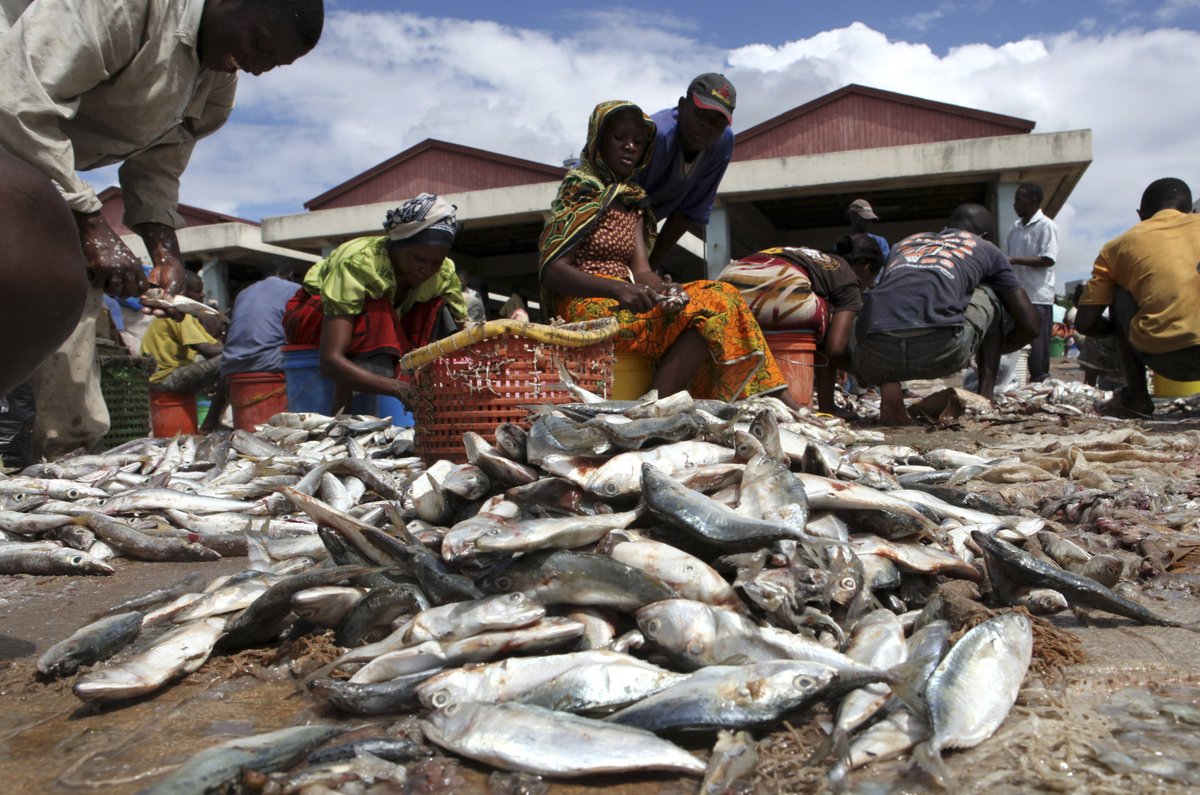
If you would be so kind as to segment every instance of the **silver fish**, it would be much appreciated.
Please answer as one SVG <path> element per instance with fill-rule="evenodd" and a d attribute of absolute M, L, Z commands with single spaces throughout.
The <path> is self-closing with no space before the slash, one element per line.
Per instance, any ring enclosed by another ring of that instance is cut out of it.
<path fill-rule="evenodd" d="M 499 768 L 558 778 L 647 770 L 660 770 L 698 776 L 703 774 L 706 766 L 700 759 L 649 732 L 537 707 L 515 704 L 487 704 L 468 702 L 436 710 L 421 724 L 428 740 L 445 749 Z"/>
<path fill-rule="evenodd" d="M 312 725 L 286 728 L 271 732 L 233 739 L 199 752 L 164 779 L 141 790 L 138 795 L 176 795 L 211 792 L 238 778 L 245 769 L 265 773 L 287 768 L 304 758 L 311 750 L 332 737 L 344 731 L 343 727 L 328 725 Z"/>
<path fill-rule="evenodd" d="M 76 696 L 86 702 L 109 702 L 134 698 L 157 690 L 176 677 L 195 671 L 207 660 L 219 636 L 223 632 L 225 621 L 224 617 L 202 619 L 178 627 L 157 640 L 142 653 L 106 668 L 95 670 L 78 678 L 72 688 Z"/>
<path fill-rule="evenodd" d="M 943 786 L 949 777 L 940 756 L 944 748 L 971 748 L 989 738 L 1006 718 L 1016 699 L 1031 661 L 1033 639 L 1030 621 L 1023 615 L 1010 613 L 991 618 L 973 628 L 956 643 L 931 676 L 926 688 L 926 698 L 932 735 L 929 740 L 914 749 L 913 760 Z"/>
<path fill-rule="evenodd" d="M 58 677 L 71 675 L 82 665 L 90 665 L 107 659 L 131 642 L 142 628 L 142 614 L 134 611 L 109 616 L 84 626 L 67 638 L 48 649 L 37 661 L 37 671 L 44 677 Z"/>

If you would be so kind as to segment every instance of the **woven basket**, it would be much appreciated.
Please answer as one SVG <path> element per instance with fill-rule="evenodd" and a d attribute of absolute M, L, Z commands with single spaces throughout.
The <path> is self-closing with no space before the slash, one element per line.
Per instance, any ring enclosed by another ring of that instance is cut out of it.
<path fill-rule="evenodd" d="M 154 360 L 147 357 L 133 357 L 125 355 L 100 356 L 101 389 L 110 417 L 110 428 L 97 447 L 101 450 L 106 450 L 128 441 L 148 437 L 150 433 L 150 409 L 148 375 L 155 370 Z"/>
<path fill-rule="evenodd" d="M 414 443 L 416 453 L 429 465 L 440 458 L 462 463 L 466 460 L 462 435 L 472 430 L 494 444 L 497 426 L 509 422 L 529 427 L 527 405 L 576 402 L 577 398 L 561 386 L 560 363 L 579 386 L 607 398 L 614 368 L 612 339 L 583 347 L 566 347 L 508 335 L 481 341 L 443 356 L 416 370 L 413 377 L 413 412 L 416 419 Z"/>

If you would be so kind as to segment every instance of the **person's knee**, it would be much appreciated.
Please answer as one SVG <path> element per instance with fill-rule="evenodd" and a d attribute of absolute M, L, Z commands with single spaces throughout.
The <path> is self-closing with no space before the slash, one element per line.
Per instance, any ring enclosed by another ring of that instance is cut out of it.
<path fill-rule="evenodd" d="M 0 284 L 5 285 L 0 297 L 0 337 L 12 342 L 0 366 L 0 394 L 14 387 L 32 372 L 44 358 L 70 336 L 81 316 L 88 293 L 86 266 L 72 214 L 56 188 L 45 177 L 28 165 L 7 155 L 0 154 L 0 206 L 4 211 L 0 218 Z"/>

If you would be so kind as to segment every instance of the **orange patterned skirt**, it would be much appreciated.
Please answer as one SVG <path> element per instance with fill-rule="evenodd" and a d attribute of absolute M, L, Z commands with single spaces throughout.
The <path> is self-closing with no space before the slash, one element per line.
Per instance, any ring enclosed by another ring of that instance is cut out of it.
<path fill-rule="evenodd" d="M 667 314 L 660 307 L 639 315 L 617 309 L 615 300 L 599 298 L 559 297 L 554 310 L 569 322 L 615 317 L 621 324 L 615 340 L 615 351 L 619 353 L 638 353 L 658 362 L 684 331 L 695 328 L 706 340 L 711 356 L 690 381 L 688 389 L 695 398 L 712 398 L 729 401 L 757 394 L 785 390 L 786 383 L 767 345 L 761 328 L 736 288 L 724 282 L 702 280 L 678 285 L 689 295 L 689 303 L 679 312 Z"/>

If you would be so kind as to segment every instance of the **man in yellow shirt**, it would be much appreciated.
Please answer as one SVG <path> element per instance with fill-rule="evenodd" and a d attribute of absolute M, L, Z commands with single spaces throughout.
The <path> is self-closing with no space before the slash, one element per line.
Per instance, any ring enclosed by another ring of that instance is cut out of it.
<path fill-rule="evenodd" d="M 1103 410 L 1117 414 L 1151 415 L 1155 409 L 1146 385 L 1146 368 L 1175 381 L 1200 380 L 1200 216 L 1192 213 L 1192 193 L 1184 181 L 1174 178 L 1163 178 L 1151 183 L 1143 194 L 1138 214 L 1141 222 L 1104 246 L 1094 265 L 1092 275 L 1081 298 L 1075 320 L 1076 328 L 1085 335 L 1112 333 L 1118 348 L 1125 386 Z M 1110 307 L 1111 322 L 1101 317 L 1104 307 Z"/>
<path fill-rule="evenodd" d="M 157 318 L 149 325 L 142 341 L 141 354 L 154 358 L 158 366 L 149 379 L 151 391 L 194 393 L 215 389 L 212 405 L 200 430 L 208 432 L 216 429 L 225 403 L 225 389 L 220 377 L 220 365 L 223 346 L 195 317 L 170 310 L 167 316 Z M 189 272 L 186 277 L 184 295 L 195 300 L 203 300 L 201 280 L 195 273 Z M 197 355 L 205 357 L 197 361 Z"/>

